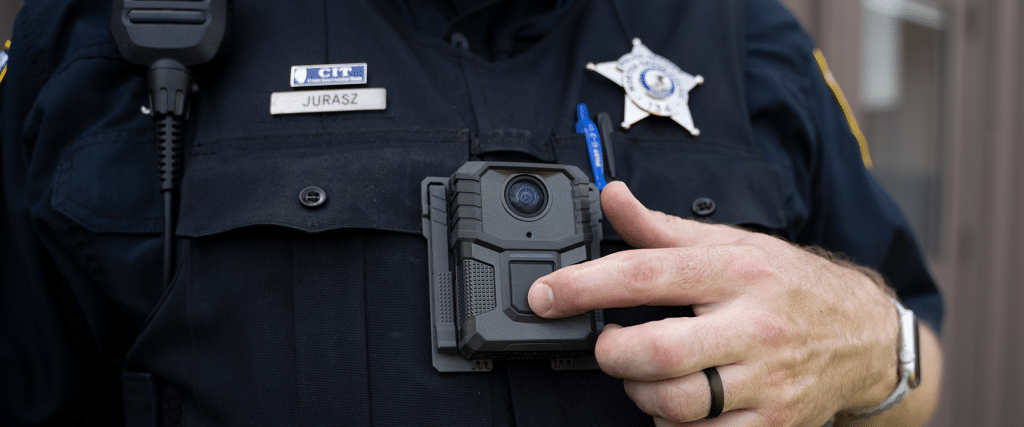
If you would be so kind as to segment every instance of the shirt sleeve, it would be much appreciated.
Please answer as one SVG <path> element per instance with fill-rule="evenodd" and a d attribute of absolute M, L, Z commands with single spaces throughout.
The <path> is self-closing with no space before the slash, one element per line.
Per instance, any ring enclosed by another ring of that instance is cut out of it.
<path fill-rule="evenodd" d="M 105 2 L 63 1 L 27 2 L 16 19 L 7 73 L 0 94 L 0 171 L 2 175 L 0 194 L 0 313 L 0 410 L 8 412 L 18 423 L 56 425 L 114 425 L 122 423 L 120 362 L 141 319 L 130 318 L 113 300 L 94 274 L 91 236 L 53 208 L 52 203 L 57 173 L 75 134 L 84 126 L 109 126 L 107 110 L 95 107 L 93 101 L 113 98 L 108 91 L 120 77 L 79 74 L 83 64 L 113 63 L 115 51 L 111 51 L 108 30 L 109 2 Z M 139 268 L 127 263 L 121 267 L 127 272 Z"/>
<path fill-rule="evenodd" d="M 941 297 L 907 221 L 894 202 L 872 177 L 866 167 L 864 154 L 848 111 L 844 111 L 840 94 L 833 91 L 815 55 L 814 43 L 791 14 L 774 0 L 746 0 L 745 16 L 747 40 L 746 72 L 747 100 L 756 142 L 766 157 L 781 168 L 787 193 L 784 197 L 792 230 L 788 237 L 795 243 L 816 245 L 844 255 L 854 262 L 877 270 L 896 291 L 903 303 L 934 329 L 939 330 L 944 313 Z"/>

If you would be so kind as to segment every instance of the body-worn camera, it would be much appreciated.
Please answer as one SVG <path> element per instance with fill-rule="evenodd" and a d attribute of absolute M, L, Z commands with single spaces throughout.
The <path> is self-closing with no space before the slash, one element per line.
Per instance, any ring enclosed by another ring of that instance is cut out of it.
<path fill-rule="evenodd" d="M 467 162 L 449 178 L 426 178 L 422 184 L 423 233 L 427 239 L 430 252 L 430 285 L 433 365 L 440 372 L 489 371 L 496 360 L 550 359 L 554 370 L 597 369 L 593 351 L 597 336 L 603 327 L 602 312 L 598 310 L 567 318 L 551 320 L 538 317 L 529 307 L 527 293 L 535 280 L 560 268 L 597 258 L 602 237 L 600 197 L 597 189 L 580 169 L 574 166 L 523 163 Z"/>

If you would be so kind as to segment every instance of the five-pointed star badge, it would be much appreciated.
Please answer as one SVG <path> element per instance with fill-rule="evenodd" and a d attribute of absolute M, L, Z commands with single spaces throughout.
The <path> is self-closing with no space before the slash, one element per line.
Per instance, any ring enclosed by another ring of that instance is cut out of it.
<path fill-rule="evenodd" d="M 683 71 L 673 63 L 665 58 L 655 54 L 640 42 L 640 38 L 634 38 L 632 52 L 624 55 L 617 60 L 595 64 L 590 62 L 586 66 L 588 70 L 595 71 L 623 87 L 626 91 L 624 119 L 621 125 L 626 129 L 651 114 L 670 117 L 686 129 L 694 136 L 698 136 L 700 131 L 694 124 L 688 104 L 690 91 L 705 81 L 701 75 L 694 76 Z"/>

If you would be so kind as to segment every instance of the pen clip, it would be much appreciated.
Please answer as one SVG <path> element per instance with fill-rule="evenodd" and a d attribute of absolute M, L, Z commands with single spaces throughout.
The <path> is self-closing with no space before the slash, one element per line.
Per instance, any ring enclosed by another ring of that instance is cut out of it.
<path fill-rule="evenodd" d="M 576 132 L 584 134 L 587 144 L 587 150 L 590 158 L 595 184 L 600 191 L 607 185 L 605 180 L 604 171 L 604 159 L 600 135 L 596 124 L 590 119 L 588 110 L 586 104 L 580 103 L 577 107 L 577 113 Z"/>

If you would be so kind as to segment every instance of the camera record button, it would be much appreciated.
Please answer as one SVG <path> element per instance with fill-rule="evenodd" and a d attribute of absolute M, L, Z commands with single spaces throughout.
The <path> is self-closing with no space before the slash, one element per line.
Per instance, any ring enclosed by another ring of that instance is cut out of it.
<path fill-rule="evenodd" d="M 300 192 L 299 199 L 303 205 L 309 208 L 315 208 L 324 204 L 326 200 L 327 196 L 323 189 L 313 186 L 304 189 Z"/>
<path fill-rule="evenodd" d="M 511 304 L 516 311 L 525 314 L 535 314 L 529 306 L 528 295 L 531 285 L 538 279 L 554 271 L 554 264 L 549 262 L 511 262 L 509 266 L 509 272 L 511 288 Z"/>

